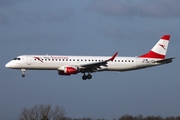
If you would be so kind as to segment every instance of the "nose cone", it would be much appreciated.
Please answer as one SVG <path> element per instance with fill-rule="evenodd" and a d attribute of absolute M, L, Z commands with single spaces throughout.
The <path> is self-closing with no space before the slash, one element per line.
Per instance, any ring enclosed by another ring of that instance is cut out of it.
<path fill-rule="evenodd" d="M 11 67 L 11 63 L 9 61 L 5 66 L 6 68 L 10 68 Z"/>

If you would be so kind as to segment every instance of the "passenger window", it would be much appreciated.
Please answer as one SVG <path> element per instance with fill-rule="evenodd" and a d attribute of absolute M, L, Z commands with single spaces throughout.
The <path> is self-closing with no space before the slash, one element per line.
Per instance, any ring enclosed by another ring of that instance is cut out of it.
<path fill-rule="evenodd" d="M 15 58 L 12 60 L 21 60 L 21 58 Z"/>

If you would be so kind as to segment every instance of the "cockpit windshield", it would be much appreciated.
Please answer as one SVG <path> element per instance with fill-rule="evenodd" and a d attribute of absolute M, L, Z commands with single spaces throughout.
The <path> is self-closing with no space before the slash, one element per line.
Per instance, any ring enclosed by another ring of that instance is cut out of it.
<path fill-rule="evenodd" d="M 21 58 L 15 58 L 12 60 L 21 60 Z"/>

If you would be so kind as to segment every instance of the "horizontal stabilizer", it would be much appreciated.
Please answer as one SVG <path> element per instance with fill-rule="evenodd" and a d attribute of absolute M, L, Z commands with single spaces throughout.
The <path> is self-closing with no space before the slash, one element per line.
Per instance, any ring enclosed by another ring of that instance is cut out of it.
<path fill-rule="evenodd" d="M 176 58 L 174 57 L 170 58 L 169 58 L 161 60 L 155 61 L 157 63 L 163 63 L 161 64 L 165 63 L 163 64 L 168 63 L 172 62 L 172 59 Z"/>

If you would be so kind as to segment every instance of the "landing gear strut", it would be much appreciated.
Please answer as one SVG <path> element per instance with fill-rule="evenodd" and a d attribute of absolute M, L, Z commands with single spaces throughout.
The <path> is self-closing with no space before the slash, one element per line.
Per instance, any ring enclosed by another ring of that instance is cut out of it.
<path fill-rule="evenodd" d="M 22 77 L 25 77 L 25 69 L 21 69 L 22 75 Z"/>
<path fill-rule="evenodd" d="M 84 75 L 82 77 L 83 80 L 90 79 L 92 78 L 92 76 L 89 72 L 87 76 L 84 72 Z"/>

